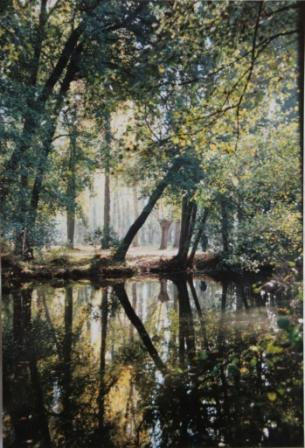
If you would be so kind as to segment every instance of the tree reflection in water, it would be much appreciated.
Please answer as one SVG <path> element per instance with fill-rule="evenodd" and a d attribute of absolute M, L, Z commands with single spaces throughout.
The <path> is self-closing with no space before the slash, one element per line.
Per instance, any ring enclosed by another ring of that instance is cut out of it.
<path fill-rule="evenodd" d="M 40 448 L 149 447 L 268 446 L 302 446 L 302 356 L 298 346 L 291 343 L 285 332 L 274 327 L 278 311 L 278 306 L 265 306 L 259 297 L 251 294 L 251 285 L 227 283 L 221 284 L 206 278 L 198 280 L 182 277 L 175 279 L 148 280 L 115 284 L 111 287 L 98 288 L 88 284 L 67 284 L 64 289 L 41 286 L 13 291 L 3 299 L 4 355 L 4 402 L 5 448 L 36 447 Z"/>

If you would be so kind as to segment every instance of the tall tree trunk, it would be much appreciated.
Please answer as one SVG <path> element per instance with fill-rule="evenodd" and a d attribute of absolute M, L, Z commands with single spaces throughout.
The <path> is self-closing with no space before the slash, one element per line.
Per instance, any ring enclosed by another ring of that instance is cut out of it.
<path fill-rule="evenodd" d="M 105 129 L 105 143 L 106 141 L 104 160 L 105 175 L 104 194 L 104 215 L 103 234 L 103 238 L 101 244 L 102 249 L 109 249 L 110 245 L 110 225 L 111 227 L 110 216 L 111 201 L 110 192 L 110 168 L 111 146 L 111 123 L 110 114 L 106 111 L 104 115 L 105 121 L 104 125 Z"/>
<path fill-rule="evenodd" d="M 181 222 L 179 221 L 175 221 L 174 241 L 173 247 L 176 248 L 180 247 L 179 246 L 180 235 L 181 229 Z"/>
<path fill-rule="evenodd" d="M 104 195 L 104 218 L 103 233 L 104 235 L 102 243 L 102 248 L 107 250 L 110 246 L 110 206 L 111 208 L 110 199 L 110 175 L 108 171 L 105 174 Z"/>
<path fill-rule="evenodd" d="M 164 250 L 167 249 L 168 245 L 169 230 L 172 223 L 172 221 L 165 219 L 163 219 L 159 221 L 161 229 L 161 239 L 160 250 Z"/>
<path fill-rule="evenodd" d="M 135 219 L 138 217 L 139 213 L 138 201 L 137 194 L 137 189 L 135 185 L 132 189 L 133 202 L 133 206 L 134 210 Z M 133 243 L 133 247 L 138 247 L 140 246 L 140 242 L 139 233 L 137 233 L 134 238 Z"/>
<path fill-rule="evenodd" d="M 68 247 L 72 249 L 74 248 L 74 244 L 75 224 L 75 210 L 68 210 L 67 213 L 67 231 Z"/>
<path fill-rule="evenodd" d="M 182 205 L 181 230 L 179 244 L 179 249 L 177 255 L 173 259 L 174 264 L 178 265 L 182 268 L 186 268 L 188 264 L 188 255 L 195 224 L 196 217 L 197 211 L 197 204 L 187 196 L 183 198 Z"/>
<path fill-rule="evenodd" d="M 221 211 L 221 231 L 222 237 L 223 249 L 224 253 L 229 251 L 229 222 L 228 211 L 226 202 L 225 198 L 222 198 L 220 203 Z"/>
<path fill-rule="evenodd" d="M 161 182 L 160 182 L 151 195 L 147 204 L 133 224 L 132 224 L 127 233 L 121 242 L 115 254 L 113 259 L 116 261 L 124 261 L 127 252 L 134 238 L 138 231 L 143 225 L 147 219 L 154 206 L 158 200 L 161 196 L 166 187 L 171 183 L 173 177 L 182 166 L 183 160 L 179 158 L 175 161 L 173 165 L 169 170 L 167 174 Z"/>
<path fill-rule="evenodd" d="M 305 40 L 305 1 L 299 1 L 298 28 L 298 73 L 299 101 L 299 125 L 300 147 L 300 164 L 301 186 L 302 197 L 300 203 L 301 217 L 303 214 L 304 182 L 304 119 L 304 69 L 305 71 L 304 62 Z"/>
<path fill-rule="evenodd" d="M 201 217 L 198 228 L 197 232 L 193 245 L 190 256 L 189 257 L 189 261 L 190 265 L 192 265 L 198 246 L 203 234 L 206 221 L 206 220 L 208 216 L 208 209 L 205 209 Z"/>
<path fill-rule="evenodd" d="M 68 168 L 69 166 L 69 172 L 67 190 L 67 195 L 69 203 L 67 209 L 67 233 L 68 247 L 73 249 L 74 245 L 75 222 L 76 200 L 76 133 L 77 131 L 74 120 L 72 131 L 70 138 L 70 150 Z"/>

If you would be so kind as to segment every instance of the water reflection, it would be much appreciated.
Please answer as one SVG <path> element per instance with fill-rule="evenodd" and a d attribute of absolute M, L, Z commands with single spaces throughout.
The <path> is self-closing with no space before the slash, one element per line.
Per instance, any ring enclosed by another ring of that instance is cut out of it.
<path fill-rule="evenodd" d="M 207 278 L 195 279 L 181 277 L 173 280 L 159 279 L 118 282 L 111 287 L 99 288 L 88 283 L 68 284 L 63 288 L 40 286 L 13 291 L 3 299 L 4 353 L 4 400 L 5 448 L 154 447 L 265 446 L 302 446 L 302 386 L 301 353 L 276 326 L 278 309 L 276 298 L 266 305 L 259 295 L 253 294 L 250 284 L 217 283 Z"/>

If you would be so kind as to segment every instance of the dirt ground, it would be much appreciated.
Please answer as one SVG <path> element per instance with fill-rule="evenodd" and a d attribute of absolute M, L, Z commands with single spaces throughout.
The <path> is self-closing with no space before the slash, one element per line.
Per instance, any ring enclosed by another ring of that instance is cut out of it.
<path fill-rule="evenodd" d="M 177 252 L 177 248 L 171 248 L 164 250 L 159 250 L 158 248 L 150 246 L 146 246 L 144 247 L 131 247 L 127 254 L 127 260 L 131 261 L 135 259 L 148 257 L 151 258 L 164 258 L 173 257 Z M 102 250 L 98 248 L 93 248 L 92 246 L 78 245 L 73 249 L 65 249 L 61 247 L 53 247 L 52 250 L 56 249 L 60 250 L 62 249 L 67 256 L 73 258 L 93 257 L 95 255 L 99 255 L 103 257 L 107 257 L 111 255 L 111 250 Z M 204 252 L 197 251 L 198 256 Z"/>

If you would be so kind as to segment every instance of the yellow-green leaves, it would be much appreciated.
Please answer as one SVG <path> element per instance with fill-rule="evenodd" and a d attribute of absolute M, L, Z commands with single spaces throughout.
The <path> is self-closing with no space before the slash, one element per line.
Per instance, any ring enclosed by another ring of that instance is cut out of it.
<path fill-rule="evenodd" d="M 276 401 L 277 399 L 277 394 L 274 392 L 268 392 L 267 395 L 268 400 L 272 402 Z"/>

